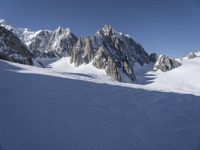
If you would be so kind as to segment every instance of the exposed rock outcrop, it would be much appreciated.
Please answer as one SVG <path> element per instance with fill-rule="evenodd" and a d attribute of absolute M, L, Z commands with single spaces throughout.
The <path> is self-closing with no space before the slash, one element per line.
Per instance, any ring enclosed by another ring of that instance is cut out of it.
<path fill-rule="evenodd" d="M 73 47 L 76 43 L 78 39 L 70 30 L 71 29 L 63 29 L 62 27 L 58 27 L 53 33 L 52 37 L 50 39 L 49 43 L 47 47 L 49 50 L 53 51 L 60 57 L 67 56 L 71 56 L 71 52 Z"/>
<path fill-rule="evenodd" d="M 33 56 L 33 58 L 41 57 L 44 58 L 49 58 L 56 57 L 54 53 L 47 49 L 47 46 L 53 33 L 51 31 L 45 30 L 41 30 L 36 32 L 35 33 L 30 40 L 28 45 L 27 45 L 29 49 Z"/>
<path fill-rule="evenodd" d="M 148 54 L 141 45 L 133 40 L 130 36 L 121 34 L 117 32 L 109 25 L 105 25 L 103 29 L 101 31 L 97 31 L 97 33 L 93 36 L 86 37 L 84 38 L 80 38 L 72 50 L 71 61 L 71 63 L 74 63 L 77 67 L 83 63 L 89 63 L 92 61 L 93 66 L 100 69 L 105 69 L 107 75 L 111 76 L 114 80 L 121 81 L 127 81 L 128 83 L 127 79 L 128 79 L 133 82 L 136 80 L 136 79 L 133 68 L 133 64 L 137 62 L 138 63 L 142 65 L 146 63 L 149 63 L 149 56 Z"/>
<path fill-rule="evenodd" d="M 0 26 L 0 59 L 8 60 L 9 61 L 16 62 L 24 64 L 33 65 L 31 54 L 28 50 L 26 46 L 21 42 L 19 38 L 10 31 L 6 29 L 5 28 Z"/>
<path fill-rule="evenodd" d="M 190 52 L 187 57 L 188 59 L 192 59 L 195 58 L 200 57 L 200 52 Z"/>
<path fill-rule="evenodd" d="M 154 71 L 160 70 L 164 72 L 166 72 L 178 67 L 181 66 L 181 63 L 180 63 L 174 59 L 169 57 L 165 55 L 160 55 L 157 60 L 154 66 Z"/>
<path fill-rule="evenodd" d="M 77 67 L 81 65 L 83 63 L 89 63 L 94 57 L 94 49 L 92 43 L 92 41 L 90 37 L 85 37 L 87 38 L 80 38 L 76 44 L 73 48 L 72 50 L 70 62 L 73 63 Z"/>
<path fill-rule="evenodd" d="M 78 39 L 69 29 L 64 29 L 60 27 L 55 30 L 56 31 L 43 30 L 37 31 L 34 35 L 33 34 L 31 39 L 30 37 L 30 43 L 29 41 L 28 46 L 34 57 L 35 58 L 39 57 L 42 58 L 56 58 L 56 57 L 60 58 L 66 56 L 71 56 L 71 52 L 73 47 L 76 43 Z"/>

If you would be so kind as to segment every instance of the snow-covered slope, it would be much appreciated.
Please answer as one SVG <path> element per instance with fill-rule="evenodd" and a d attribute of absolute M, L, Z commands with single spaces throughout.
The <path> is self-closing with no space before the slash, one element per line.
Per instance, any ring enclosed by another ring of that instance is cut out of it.
<path fill-rule="evenodd" d="M 146 87 L 156 88 L 160 88 L 164 90 L 184 92 L 198 94 L 196 95 L 200 95 L 200 84 L 197 83 L 200 83 L 200 58 L 195 58 L 197 59 L 186 59 L 178 60 L 182 65 L 179 67 L 175 69 L 165 73 L 160 71 L 156 72 L 148 72 L 147 75 L 152 75 L 150 76 L 156 78 L 151 81 L 153 82 L 145 86 L 148 86 Z"/>
<path fill-rule="evenodd" d="M 58 73 L 65 74 L 69 73 L 70 74 L 77 74 L 86 76 L 90 76 L 93 77 L 86 80 L 89 81 L 101 83 L 105 83 L 113 85 L 117 85 L 129 87 L 139 88 L 143 88 L 149 90 L 153 90 L 169 92 L 187 93 L 190 94 L 200 95 L 200 84 L 196 84 L 200 82 L 200 58 L 192 59 L 177 59 L 177 61 L 183 64 L 179 67 L 168 72 L 157 71 L 157 72 L 153 71 L 153 68 L 154 64 L 152 63 L 141 66 L 140 64 L 136 64 L 134 65 L 135 73 L 138 78 L 137 77 L 137 82 L 134 84 L 124 83 L 120 83 L 112 80 L 110 77 L 106 76 L 105 70 L 101 69 L 100 70 L 96 68 L 92 65 L 92 61 L 90 64 L 84 64 L 79 67 L 75 67 L 71 64 L 70 63 L 69 57 L 65 57 L 65 58 L 53 63 L 48 66 L 48 70 L 54 71 Z"/>
<path fill-rule="evenodd" d="M 136 85 L 126 84 L 107 80 L 105 84 L 99 82 L 92 77 L 79 74 L 74 75 L 65 73 L 61 69 L 59 73 L 59 66 L 68 66 L 62 61 L 52 64 L 52 68 L 45 69 L 13 63 L 0 60 L 0 150 L 53 150 L 57 149 L 94 150 L 159 150 L 200 150 L 200 96 L 144 90 L 145 85 L 139 89 Z M 183 79 L 189 78 L 193 81 L 196 80 L 195 84 L 200 83 L 198 77 L 194 78 L 193 69 L 197 71 L 199 60 L 192 61 L 184 60 L 183 66 L 165 74 L 159 72 L 153 75 L 156 75 L 155 84 L 157 83 L 157 88 L 165 83 L 171 86 L 159 87 L 164 89 L 167 87 L 172 90 L 179 89 L 173 82 L 181 83 L 183 87 L 187 85 L 190 89 L 190 93 L 200 92 L 198 86 L 191 87 L 192 84 L 188 85 L 189 81 L 178 79 L 172 75 L 183 72 L 186 77 L 180 76 Z M 167 79 L 160 78 L 164 75 L 168 76 Z M 138 67 L 138 73 L 142 72 Z M 189 67 L 190 71 L 186 71 Z M 170 82 L 166 79 L 174 81 Z M 152 90 L 153 85 L 150 84 Z M 78 71 L 83 73 L 85 71 Z M 183 88 L 183 91 L 187 88 Z"/>
<path fill-rule="evenodd" d="M 178 61 L 182 63 L 182 66 L 168 72 L 163 72 L 159 71 L 155 72 L 151 70 L 153 70 L 153 63 L 142 66 L 138 64 L 135 64 L 135 72 L 138 77 L 136 83 L 121 83 L 112 79 L 112 78 L 106 75 L 105 70 L 96 68 L 92 65 L 92 61 L 90 64 L 83 64 L 79 67 L 74 67 L 70 62 L 69 57 L 65 57 L 47 66 L 47 68 L 41 68 L 29 66 L 24 66 L 20 64 L 13 63 L 11 64 L 22 69 L 18 72 L 24 73 L 37 74 L 53 76 L 64 78 L 68 78 L 72 79 L 98 83 L 103 84 L 133 88 L 146 89 L 144 90 L 156 91 L 169 92 L 187 94 L 200 95 L 200 85 L 196 83 L 200 83 L 200 58 L 192 59 L 183 59 Z"/>
<path fill-rule="evenodd" d="M 74 67 L 74 65 L 70 63 L 70 57 L 65 57 L 55 62 L 48 65 L 47 68 L 60 74 L 60 73 L 63 74 L 80 75 L 81 76 L 88 77 L 92 78 L 96 80 L 100 80 L 104 81 L 107 80 L 111 81 L 110 77 L 106 76 L 106 74 L 104 70 L 95 68 L 92 64 L 92 62 L 88 64 L 84 64 L 79 67 Z"/>

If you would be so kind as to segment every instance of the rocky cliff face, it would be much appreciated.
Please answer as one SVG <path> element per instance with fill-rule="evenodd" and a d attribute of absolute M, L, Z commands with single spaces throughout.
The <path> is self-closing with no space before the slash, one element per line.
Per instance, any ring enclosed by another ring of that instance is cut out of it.
<path fill-rule="evenodd" d="M 154 71 L 160 70 L 164 72 L 166 72 L 178 67 L 181 66 L 181 63 L 180 63 L 174 59 L 171 58 L 165 55 L 160 55 L 157 60 L 154 66 Z"/>
<path fill-rule="evenodd" d="M 53 51 L 60 57 L 67 56 L 71 56 L 71 52 L 73 47 L 76 43 L 78 39 L 70 30 L 71 29 L 64 29 L 60 27 L 58 27 L 53 33 L 53 34 L 50 39 L 49 43 L 47 47 L 52 51 Z"/>
<path fill-rule="evenodd" d="M 94 36 L 84 37 L 86 38 L 80 38 L 74 47 L 73 46 L 71 57 L 71 63 L 74 63 L 76 67 L 77 67 L 83 63 L 89 63 L 92 61 L 93 66 L 100 69 L 105 69 L 107 75 L 111 76 L 114 80 L 126 82 L 132 81 L 133 83 L 136 79 L 134 72 L 133 65 L 136 62 L 142 65 L 146 63 L 149 63 L 149 56 L 148 54 L 141 45 L 133 40 L 130 36 L 121 34 L 117 32 L 109 25 L 105 25 L 103 29 L 102 30 L 97 32 Z"/>
<path fill-rule="evenodd" d="M 38 57 L 43 58 L 56 58 L 56 57 L 60 58 L 64 56 L 70 56 L 71 54 L 72 47 L 75 45 L 78 39 L 69 29 L 64 29 L 60 27 L 53 31 L 54 32 L 47 30 L 41 30 L 36 32 L 35 35 L 33 35 L 28 46 L 31 52 L 33 53 L 35 59 L 36 58 Z"/>
<path fill-rule="evenodd" d="M 73 48 L 71 52 L 71 58 L 70 62 L 73 63 L 77 67 L 81 65 L 83 63 L 89 63 L 94 57 L 94 51 L 95 51 L 93 47 L 92 40 L 90 37 L 86 37 L 84 38 L 80 38 L 76 44 Z"/>
<path fill-rule="evenodd" d="M 14 35 L 11 31 L 8 30 L 3 27 L 0 26 L 0 59 L 8 60 L 9 61 L 16 62 L 24 64 L 32 65 L 33 64 L 31 54 L 28 50 L 26 46 L 22 43 L 18 37 Z"/>
<path fill-rule="evenodd" d="M 53 33 L 51 31 L 45 30 L 41 30 L 36 32 L 35 33 L 32 37 L 31 39 L 30 37 L 29 43 L 27 45 L 29 49 L 33 55 L 33 58 L 42 57 L 46 58 L 49 57 L 47 58 L 55 57 L 55 54 L 49 50 L 48 51 L 47 46 Z"/>

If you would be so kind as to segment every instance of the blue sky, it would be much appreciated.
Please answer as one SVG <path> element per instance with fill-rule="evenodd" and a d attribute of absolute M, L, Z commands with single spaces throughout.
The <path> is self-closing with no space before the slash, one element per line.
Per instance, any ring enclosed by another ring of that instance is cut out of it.
<path fill-rule="evenodd" d="M 113 0 L 39 0 L 0 0 L 0 17 L 5 19 L 10 23 L 16 26 L 23 27 L 27 27 L 34 30 L 43 29 L 54 29 L 58 26 L 69 27 L 76 35 L 81 36 L 90 35 L 94 34 L 97 30 L 102 28 L 104 24 L 110 24 L 118 31 L 129 34 L 136 40 L 141 43 L 148 52 L 155 52 L 167 54 L 171 56 L 185 56 L 189 51 L 200 50 L 200 0 L 125 0 L 121 1 Z"/>

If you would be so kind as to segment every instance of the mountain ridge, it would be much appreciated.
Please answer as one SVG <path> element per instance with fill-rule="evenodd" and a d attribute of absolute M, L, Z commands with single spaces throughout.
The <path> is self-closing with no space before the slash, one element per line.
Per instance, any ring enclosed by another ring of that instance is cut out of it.
<path fill-rule="evenodd" d="M 166 59 L 162 59 L 157 54 L 153 53 L 151 54 L 147 53 L 140 43 L 136 41 L 129 35 L 118 32 L 110 25 L 106 24 L 102 29 L 97 31 L 94 35 L 82 37 L 78 37 L 72 33 L 72 31 L 68 28 L 65 29 L 59 26 L 58 28 L 53 31 L 49 30 L 39 30 L 35 32 L 30 30 L 26 28 L 16 28 L 7 24 L 5 20 L 1 18 L 0 25 L 11 31 L 18 36 L 21 41 L 25 43 L 29 51 L 31 52 L 33 61 L 35 66 L 47 67 L 51 63 L 56 61 L 64 57 L 70 57 L 70 63 L 74 64 L 75 67 L 78 67 L 83 64 L 87 64 L 92 63 L 92 66 L 99 69 L 103 69 L 108 76 L 117 81 L 124 82 L 135 82 L 137 79 L 135 72 L 134 64 L 138 63 L 139 65 L 143 66 L 144 64 L 155 63 L 154 70 L 169 71 L 182 65 L 174 59 L 170 58 L 166 56 Z"/>

